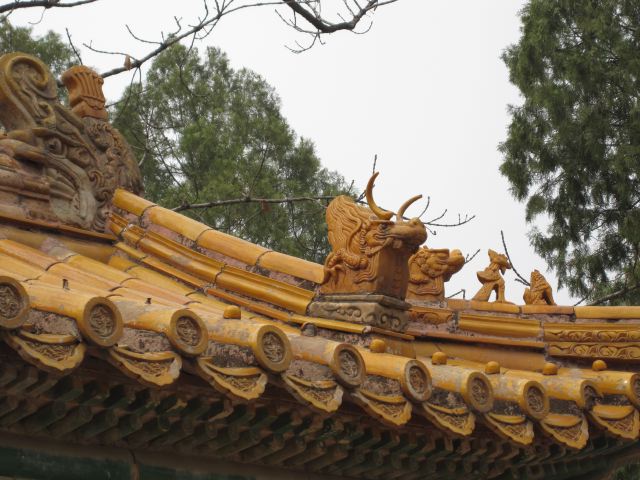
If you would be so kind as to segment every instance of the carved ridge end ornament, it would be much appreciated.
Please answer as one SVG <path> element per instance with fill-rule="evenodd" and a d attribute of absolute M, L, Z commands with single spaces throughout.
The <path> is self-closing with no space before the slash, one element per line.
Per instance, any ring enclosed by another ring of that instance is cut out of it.
<path fill-rule="evenodd" d="M 412 299 L 428 301 L 444 301 L 445 293 L 444 283 L 450 280 L 453 274 L 457 273 L 463 267 L 465 260 L 460 250 L 438 249 L 431 249 L 426 247 L 422 247 L 413 255 L 409 258 L 409 281 L 407 297 Z"/>
<path fill-rule="evenodd" d="M 359 206 L 349 196 L 340 196 L 334 199 L 327 208 L 326 217 L 329 239 L 332 249 L 324 264 L 325 278 L 320 290 L 322 294 L 343 294 L 348 293 L 385 295 L 403 300 L 406 295 L 409 274 L 408 269 L 408 259 L 427 238 L 426 229 L 419 219 L 404 220 L 404 213 L 409 206 L 423 196 L 419 195 L 411 198 L 403 204 L 395 215 L 396 221 L 391 220 L 395 213 L 379 208 L 373 198 L 373 187 L 378 171 L 371 176 L 366 189 L 366 197 L 369 208 Z"/>
<path fill-rule="evenodd" d="M 374 182 L 378 175 L 376 171 L 369 180 L 365 193 L 369 208 L 360 206 L 349 196 L 337 196 L 328 206 L 326 214 L 329 241 L 332 249 L 324 264 L 324 279 L 319 291 L 321 295 L 307 307 L 309 315 L 369 325 L 399 332 L 404 331 L 409 320 L 409 305 L 405 300 L 409 276 L 409 259 L 426 239 L 426 228 L 418 218 L 405 219 L 404 214 L 407 208 L 422 196 L 415 196 L 406 201 L 395 213 L 378 208 L 373 197 Z M 391 220 L 395 214 L 396 221 Z"/>
<path fill-rule="evenodd" d="M 0 56 L 0 122 L 7 133 L 0 134 L 0 194 L 8 199 L 0 208 L 7 213 L 36 220 L 58 223 L 104 232 L 113 194 L 116 188 L 123 188 L 138 194 L 142 192 L 140 171 L 130 148 L 120 133 L 108 123 L 102 90 L 102 77 L 86 67 L 73 67 L 62 76 L 63 80 L 69 91 L 71 110 L 60 104 L 55 80 L 46 66 L 36 58 L 19 52 Z"/>
<path fill-rule="evenodd" d="M 496 292 L 496 303 L 512 303 L 505 300 L 505 282 L 503 276 L 507 269 L 512 268 L 506 256 L 489 249 L 488 253 L 490 260 L 490 264 L 484 270 L 477 272 L 477 278 L 483 285 L 473 298 L 474 301 L 489 301 L 492 292 Z"/>

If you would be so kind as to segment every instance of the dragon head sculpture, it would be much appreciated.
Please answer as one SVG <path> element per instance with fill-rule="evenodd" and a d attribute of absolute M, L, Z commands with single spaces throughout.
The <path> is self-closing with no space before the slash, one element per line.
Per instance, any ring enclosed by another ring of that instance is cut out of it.
<path fill-rule="evenodd" d="M 0 135 L 0 213 L 24 218 L 63 224 L 99 232 L 104 231 L 113 193 L 118 186 L 139 194 L 142 190 L 141 177 L 137 163 L 125 139 L 109 122 L 102 90 L 102 78 L 86 66 L 73 67 L 62 75 L 62 80 L 68 89 L 70 109 L 59 102 L 56 82 L 47 67 L 37 58 L 20 53 L 10 53 L 0 57 L 0 122 L 4 130 Z"/>
<path fill-rule="evenodd" d="M 419 195 L 407 200 L 396 213 L 384 210 L 375 203 L 373 196 L 374 183 L 379 173 L 375 172 L 369 181 L 366 190 L 366 198 L 369 208 L 359 206 L 349 196 L 340 196 L 334 199 L 327 208 L 326 216 L 332 250 L 325 262 L 325 277 L 320 291 L 324 294 L 346 293 L 379 294 L 405 299 L 408 281 L 408 259 L 426 239 L 426 228 L 418 218 L 407 220 L 403 216 L 409 206 L 423 196 Z M 391 221 L 395 214 L 397 221 Z"/>

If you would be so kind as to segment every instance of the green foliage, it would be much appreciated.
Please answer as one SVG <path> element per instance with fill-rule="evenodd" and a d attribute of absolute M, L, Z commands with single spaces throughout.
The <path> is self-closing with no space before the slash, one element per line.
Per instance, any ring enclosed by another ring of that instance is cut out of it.
<path fill-rule="evenodd" d="M 640 55 L 640 3 L 636 0 L 530 0 L 521 13 L 522 36 L 519 42 L 506 49 L 502 57 L 510 71 L 510 79 L 520 90 L 524 98 L 522 106 L 510 106 L 511 120 L 506 141 L 499 146 L 504 156 L 501 171 L 510 182 L 512 192 L 518 200 L 527 202 L 527 221 L 542 220 L 544 228 L 534 227 L 531 232 L 532 245 L 556 271 L 561 285 L 566 285 L 572 294 L 593 298 L 634 287 L 640 280 L 638 261 L 640 253 Z M 615 298 L 616 302 L 639 302 L 637 289 Z"/>
<path fill-rule="evenodd" d="M 258 198 L 282 198 L 333 195 L 345 192 L 347 186 L 341 176 L 322 167 L 309 140 L 297 137 L 280 113 L 280 101 L 273 89 L 257 74 L 247 69 L 233 70 L 226 56 L 218 49 L 208 48 L 201 58 L 197 50 L 177 45 L 164 52 L 155 59 L 143 85 L 133 85 L 124 94 L 115 109 L 115 124 L 126 136 L 140 160 L 147 197 L 168 207 L 227 199 Z M 316 261 L 323 261 L 328 251 L 323 205 L 317 201 L 281 204 L 245 203 L 183 212 L 218 229 L 277 250 Z"/>
<path fill-rule="evenodd" d="M 611 478 L 611 480 L 636 480 L 640 479 L 640 464 L 634 463 L 620 468 L 615 473 Z"/>
<path fill-rule="evenodd" d="M 34 37 L 31 28 L 13 26 L 6 18 L 0 19 L 0 54 L 15 52 L 20 52 L 34 55 L 48 65 L 55 77 L 58 77 L 71 66 L 77 63 L 71 48 L 65 44 L 57 33 L 50 31 L 41 37 Z"/>

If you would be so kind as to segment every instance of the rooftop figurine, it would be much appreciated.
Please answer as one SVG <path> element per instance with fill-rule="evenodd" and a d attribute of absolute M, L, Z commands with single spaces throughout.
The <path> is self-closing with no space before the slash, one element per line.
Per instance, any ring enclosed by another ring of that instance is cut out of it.
<path fill-rule="evenodd" d="M 453 275 L 463 268 L 465 260 L 460 250 L 438 249 L 433 249 L 426 247 L 421 247 L 409 260 L 409 279 L 408 298 L 426 301 L 443 301 L 445 292 L 444 283 L 450 280 Z"/>
<path fill-rule="evenodd" d="M 506 255 L 498 253 L 490 249 L 488 253 L 490 260 L 490 264 L 482 271 L 477 272 L 478 279 L 483 285 L 473 298 L 473 300 L 480 301 L 489 301 L 492 292 L 496 293 L 495 303 L 508 303 L 505 298 L 505 283 L 503 275 L 507 269 L 511 269 L 511 266 Z"/>
<path fill-rule="evenodd" d="M 523 296 L 523 299 L 527 305 L 556 305 L 553 296 L 552 288 L 546 279 L 538 270 L 534 270 L 530 276 L 530 287 L 525 289 Z"/>

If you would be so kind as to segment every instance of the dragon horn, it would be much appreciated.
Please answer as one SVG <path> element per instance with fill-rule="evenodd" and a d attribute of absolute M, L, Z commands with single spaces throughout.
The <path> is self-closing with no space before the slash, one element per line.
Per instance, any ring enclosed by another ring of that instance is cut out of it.
<path fill-rule="evenodd" d="M 366 199 L 369 207 L 377 217 L 383 220 L 389 220 L 394 216 L 393 212 L 389 212 L 384 210 L 377 206 L 373 198 L 373 194 L 372 192 L 375 180 L 380 172 L 375 172 L 371 177 L 368 182 L 366 189 Z"/>
<path fill-rule="evenodd" d="M 413 197 L 412 197 L 404 203 L 401 206 L 398 211 L 396 215 L 399 222 L 403 220 L 404 214 L 407 208 L 416 201 L 422 198 L 422 195 L 417 195 Z"/>

